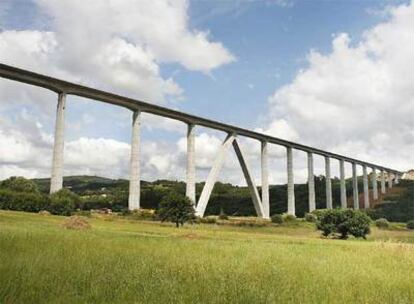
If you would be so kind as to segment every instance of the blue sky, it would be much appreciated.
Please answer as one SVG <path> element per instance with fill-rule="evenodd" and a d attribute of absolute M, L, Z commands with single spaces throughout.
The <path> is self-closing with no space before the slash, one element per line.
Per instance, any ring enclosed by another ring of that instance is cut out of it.
<path fill-rule="evenodd" d="M 390 59 L 372 49 L 373 38 L 363 33 L 374 33 L 378 25 L 384 24 L 391 27 L 411 14 L 412 4 L 408 1 L 301 1 L 297 0 L 235 1 L 177 1 L 177 5 L 154 5 L 150 2 L 132 1 L 125 5 L 115 1 L 111 9 L 131 18 L 129 22 L 114 19 L 111 25 L 106 24 L 105 14 L 112 14 L 104 5 L 84 4 L 80 1 L 62 1 L 57 4 L 47 0 L 26 1 L 4 0 L 0 4 L 0 28 L 4 37 L 0 46 L 0 60 L 6 63 L 113 91 L 202 116 L 252 129 L 262 130 L 273 135 L 346 154 L 378 162 L 389 162 L 391 158 L 382 150 L 371 152 L 379 141 L 364 145 L 360 142 L 367 136 L 381 139 L 388 145 L 412 144 L 410 125 L 401 125 L 409 142 L 390 143 L 383 139 L 394 137 L 385 130 L 370 131 L 378 121 L 363 123 L 354 97 L 366 110 L 369 100 L 375 96 L 355 96 L 355 84 L 339 88 L 338 96 L 331 95 L 333 89 L 329 84 L 337 75 L 335 64 L 344 66 L 369 64 L 366 80 L 368 84 L 383 72 L 370 69 L 381 64 L 392 67 Z M 130 138 L 130 120 L 128 111 L 72 97 L 68 106 L 66 139 L 74 145 L 79 138 L 113 140 L 116 152 L 100 151 L 98 147 L 85 147 L 83 153 L 106 153 L 124 158 Z M 7 82 L 7 91 L 0 108 L 3 135 L 13 142 L 11 133 L 20 131 L 18 125 L 22 118 L 37 124 L 37 138 L 50 138 L 43 142 L 44 149 L 50 149 L 54 119 L 55 95 L 31 90 L 22 98 L 21 87 Z M 153 160 L 167 165 L 148 171 L 148 178 L 160 177 L 167 172 L 168 177 L 182 176 L 183 156 L 178 144 L 186 127 L 161 123 L 151 120 L 143 131 L 144 141 L 162 151 L 161 146 L 173 145 L 177 153 L 173 158 Z M 0 158 L 0 178 L 14 172 L 38 176 L 47 174 L 47 165 L 39 165 L 35 159 L 29 161 L 23 157 L 16 159 Z M 362 135 L 349 128 L 340 127 L 332 133 L 333 140 L 321 136 L 319 128 L 330 123 L 323 115 L 304 119 L 311 111 L 327 113 L 327 109 L 343 113 L 352 108 L 343 124 L 349 125 L 360 124 L 360 130 L 370 130 Z M 68 173 L 88 173 L 127 176 L 126 168 L 115 172 L 107 171 L 100 165 L 84 171 L 78 169 L 76 157 L 71 155 L 68 163 L 72 166 Z M 388 47 L 390 38 L 385 31 L 378 34 L 381 46 Z M 200 161 L 200 171 L 207 171 L 207 159 L 214 159 L 214 148 L 211 155 Z M 213 142 L 221 136 L 207 131 L 204 140 Z M 303 93 L 305 97 L 301 109 L 296 108 L 295 99 Z M 29 145 L 40 146 L 34 140 L 23 136 L 20 141 L 27 141 Z M 141 14 L 151 16 L 146 23 L 137 23 Z M 388 106 L 385 102 L 377 105 L 382 113 L 387 113 Z M 397 161 L 391 164 L 400 168 L 410 165 L 405 162 Z M 301 86 L 300 73 L 305 75 L 308 87 Z M 386 80 L 397 69 L 387 68 Z M 38 53 L 30 50 L 30 45 L 40 45 Z M 254 165 L 257 150 L 249 152 Z M 177 40 L 169 39 L 168 26 L 171 22 L 171 36 Z M 281 159 L 282 153 L 275 150 L 274 156 Z M 92 52 L 94 48 L 103 52 L 98 56 Z M 107 37 L 100 37 L 104 31 L 111 31 Z M 101 67 L 109 62 L 112 67 L 105 69 Z M 127 166 L 124 161 L 119 160 L 118 166 Z M 345 80 L 339 77 L 335 85 Z M 350 70 L 346 80 L 353 77 Z M 310 53 L 318 55 L 310 60 Z M 375 91 L 374 87 L 361 90 Z M 123 73 L 132 76 L 126 80 Z M 71 152 L 81 157 L 81 152 Z M 408 39 L 404 45 L 411 45 Z M 360 52 L 367 52 L 360 58 Z M 200 136 L 207 130 L 200 130 Z"/>

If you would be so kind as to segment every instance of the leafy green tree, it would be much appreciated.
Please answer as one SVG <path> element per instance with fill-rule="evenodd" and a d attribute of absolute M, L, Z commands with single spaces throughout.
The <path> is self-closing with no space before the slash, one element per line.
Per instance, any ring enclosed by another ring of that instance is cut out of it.
<path fill-rule="evenodd" d="M 317 229 L 322 231 L 322 234 L 325 236 L 333 235 L 342 239 L 347 239 L 349 234 L 354 236 L 358 238 L 360 237 L 365 239 L 366 235 L 370 233 L 370 218 L 364 213 L 358 210 L 348 209 L 327 209 L 322 212 L 318 217 L 317 225 Z"/>
<path fill-rule="evenodd" d="M 66 216 L 71 215 L 79 204 L 80 200 L 79 196 L 67 189 L 62 189 L 50 195 L 50 202 L 47 210 L 53 214 L 60 215 L 64 215 Z"/>
<path fill-rule="evenodd" d="M 25 192 L 38 193 L 38 188 L 35 182 L 34 182 L 23 177 L 18 177 L 14 176 L 2 181 L 0 184 L 0 188 L 7 189 L 17 192 Z"/>
<path fill-rule="evenodd" d="M 163 222 L 168 221 L 175 223 L 177 228 L 181 225 L 190 220 L 195 219 L 195 212 L 193 204 L 190 199 L 183 195 L 175 192 L 171 192 L 163 198 L 160 204 L 160 208 L 158 209 L 157 214 L 158 218 Z"/>

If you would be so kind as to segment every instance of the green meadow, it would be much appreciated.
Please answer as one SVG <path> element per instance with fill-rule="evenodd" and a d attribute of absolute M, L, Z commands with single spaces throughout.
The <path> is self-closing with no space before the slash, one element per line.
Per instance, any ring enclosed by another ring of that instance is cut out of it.
<path fill-rule="evenodd" d="M 335 240 L 322 238 L 311 223 L 286 224 L 266 227 L 243 227 L 208 224 L 187 225 L 179 229 L 169 224 L 119 219 L 115 216 L 89 219 L 92 228 L 88 230 L 68 230 L 61 226 L 66 217 L 38 215 L 21 212 L 0 211 L 0 303 L 248 303 L 414 303 L 414 233 L 396 224 L 391 230 L 380 230 L 373 228 L 367 240 Z"/>

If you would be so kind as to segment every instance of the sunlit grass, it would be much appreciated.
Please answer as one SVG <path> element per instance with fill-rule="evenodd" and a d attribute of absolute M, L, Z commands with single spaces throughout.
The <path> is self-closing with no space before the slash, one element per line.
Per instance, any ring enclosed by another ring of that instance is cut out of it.
<path fill-rule="evenodd" d="M 115 219 L 90 219 L 93 229 L 81 231 L 66 230 L 62 227 L 63 217 L 0 211 L 0 303 L 414 303 L 413 275 L 414 271 L 414 233 L 403 229 L 383 230 L 374 229 L 367 242 L 359 239 L 343 241 L 322 239 L 311 223 L 273 227 L 243 227 L 208 225 L 190 225 L 177 229 L 171 225 L 152 222 L 137 222 Z"/>

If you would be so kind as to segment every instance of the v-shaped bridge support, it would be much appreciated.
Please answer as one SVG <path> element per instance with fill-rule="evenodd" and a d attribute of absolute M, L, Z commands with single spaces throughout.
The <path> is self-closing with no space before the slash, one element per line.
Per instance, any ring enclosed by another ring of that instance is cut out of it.
<path fill-rule="evenodd" d="M 225 160 L 225 156 L 227 151 L 230 147 L 232 145 L 235 151 L 240 164 L 249 189 L 250 191 L 256 212 L 259 217 L 264 217 L 264 213 L 262 203 L 257 189 L 244 156 L 235 134 L 229 134 L 223 142 L 218 152 L 214 163 L 211 169 L 203 189 L 196 208 L 196 215 L 203 216 L 213 189 Z"/>

